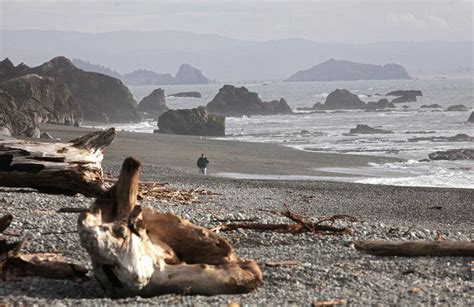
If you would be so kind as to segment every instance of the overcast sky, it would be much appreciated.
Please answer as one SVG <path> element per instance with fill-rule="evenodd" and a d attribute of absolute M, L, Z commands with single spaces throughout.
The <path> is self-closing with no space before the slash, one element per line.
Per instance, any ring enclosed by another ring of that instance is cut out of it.
<path fill-rule="evenodd" d="M 85 32 L 104 32 L 122 30 L 156 31 L 163 30 L 182 30 L 200 33 L 212 33 L 245 40 L 266 40 L 290 38 L 304 38 L 316 41 L 349 42 L 410 41 L 431 40 L 473 41 L 473 0 L 339 0 L 283 1 L 256 0 L 252 1 L 232 0 L 194 1 L 164 0 L 147 1 L 101 0 L 78 0 L 74 1 L 42 0 L 27 1 L 19 0 L 0 0 L 0 27 L 4 30 L 37 29 L 46 30 L 71 30 Z"/>

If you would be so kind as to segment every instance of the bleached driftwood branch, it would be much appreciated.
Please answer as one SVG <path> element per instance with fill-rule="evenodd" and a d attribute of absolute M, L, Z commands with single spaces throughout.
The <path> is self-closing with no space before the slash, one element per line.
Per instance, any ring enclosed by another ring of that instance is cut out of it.
<path fill-rule="evenodd" d="M 11 187 L 27 187 L 34 188 L 47 193 L 58 193 L 70 195 L 80 193 L 89 196 L 95 196 L 104 191 L 104 181 L 101 163 L 103 159 L 103 149 L 112 143 L 116 135 L 115 130 L 112 128 L 107 130 L 92 132 L 66 143 L 50 143 L 26 140 L 11 139 L 0 139 L 0 186 Z"/>
<path fill-rule="evenodd" d="M 206 228 L 199 227 L 172 214 L 162 214 L 136 205 L 140 163 L 131 157 L 124 161 L 119 179 L 115 185 L 97 199 L 91 208 L 80 215 L 78 223 L 78 230 L 82 246 L 86 248 L 91 258 L 95 276 L 99 283 L 114 296 L 153 296 L 167 293 L 212 295 L 217 294 L 250 292 L 258 287 L 262 282 L 262 274 L 255 261 L 240 259 L 234 255 L 231 245 L 225 240 Z"/>

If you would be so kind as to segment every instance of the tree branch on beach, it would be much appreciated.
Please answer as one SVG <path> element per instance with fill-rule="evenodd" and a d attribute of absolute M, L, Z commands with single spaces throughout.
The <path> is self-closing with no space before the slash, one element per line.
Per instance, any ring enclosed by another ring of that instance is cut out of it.
<path fill-rule="evenodd" d="M 103 288 L 109 291 L 112 296 L 154 296 L 169 293 L 210 295 L 244 293 L 255 290 L 262 282 L 262 274 L 255 261 L 238 258 L 227 241 L 208 229 L 196 226 L 175 215 L 156 212 L 150 209 L 145 209 L 136 204 L 139 191 L 140 162 L 132 158 L 127 158 L 123 163 L 119 178 L 111 188 L 96 199 L 90 210 L 86 210 L 79 215 L 78 230 L 81 243 L 90 255 L 94 271 L 94 275 Z"/>
<path fill-rule="evenodd" d="M 0 186 L 11 187 L 27 187 L 36 189 L 42 192 L 58 194 L 73 195 L 77 193 L 81 193 L 87 196 L 97 196 L 105 190 L 103 173 L 101 165 L 104 149 L 114 141 L 116 133 L 113 127 L 107 130 L 92 132 L 66 143 L 56 143 L 14 139 L 0 139 Z"/>
<path fill-rule="evenodd" d="M 440 257 L 474 257 L 474 242 L 468 241 L 450 241 L 446 240 L 426 241 L 356 241 L 355 240 L 354 245 L 357 250 L 367 254 L 378 256 L 389 256 L 412 257 L 421 257 L 425 256 Z"/>
<path fill-rule="evenodd" d="M 298 234 L 306 232 L 310 232 L 314 234 L 321 234 L 334 235 L 349 234 L 353 233 L 350 229 L 345 227 L 341 228 L 330 225 L 322 225 L 323 222 L 333 222 L 342 219 L 346 219 L 352 222 L 357 222 L 358 220 L 353 217 L 346 215 L 335 215 L 331 217 L 324 217 L 315 222 L 309 221 L 302 216 L 294 213 L 291 211 L 288 205 L 284 204 L 285 211 L 267 210 L 274 214 L 286 217 L 296 223 L 293 224 L 274 224 L 252 223 L 232 223 L 220 225 L 211 229 L 216 232 L 221 231 L 229 231 L 239 229 L 246 229 L 262 231 L 272 231 L 286 233 Z"/>

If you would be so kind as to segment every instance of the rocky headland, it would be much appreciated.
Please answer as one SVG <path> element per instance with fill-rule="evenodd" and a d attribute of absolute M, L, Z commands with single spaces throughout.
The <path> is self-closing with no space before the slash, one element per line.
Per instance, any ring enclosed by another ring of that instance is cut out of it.
<path fill-rule="evenodd" d="M 307 70 L 303 70 L 296 73 L 286 80 L 288 82 L 311 81 L 343 81 L 366 80 L 379 80 L 402 79 L 411 79 L 411 78 L 403 66 L 396 64 L 377 65 L 369 64 L 365 64 L 342 60 L 337 60 L 331 59 Z"/>

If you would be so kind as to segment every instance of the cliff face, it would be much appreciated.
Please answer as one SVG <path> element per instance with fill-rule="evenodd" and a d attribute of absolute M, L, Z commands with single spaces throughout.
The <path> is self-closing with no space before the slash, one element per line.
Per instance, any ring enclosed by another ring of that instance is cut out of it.
<path fill-rule="evenodd" d="M 33 74 L 29 74 L 23 76 L 11 79 L 0 84 L 0 87 L 14 98 L 17 107 L 23 114 L 27 114 L 33 119 L 35 123 L 44 123 L 42 122 L 61 124 L 67 124 L 71 125 L 76 121 L 80 119 L 82 114 L 80 106 L 75 100 L 72 93 L 69 89 L 66 84 L 57 81 L 49 77 L 43 77 Z"/>
<path fill-rule="evenodd" d="M 18 108 L 13 97 L 5 91 L 0 90 L 0 134 L 4 134 L 18 136 L 25 136 L 29 137 L 33 136 L 34 130 L 37 129 L 36 125 L 33 120 Z"/>
<path fill-rule="evenodd" d="M 31 69 L 31 72 L 43 76 L 51 77 L 58 81 L 63 82 L 68 86 L 77 101 L 83 110 L 84 118 L 88 120 L 102 122 L 106 121 L 117 122 L 140 122 L 141 119 L 136 108 L 136 103 L 127 87 L 118 79 L 98 73 L 84 71 L 75 67 L 70 60 L 64 57 L 57 57 L 37 67 Z"/>
<path fill-rule="evenodd" d="M 411 79 L 403 66 L 396 64 L 377 65 L 357 63 L 355 62 L 334 60 L 332 59 L 328 61 L 315 66 L 307 70 L 299 71 L 286 80 L 284 81 L 342 81 L 365 80 L 380 80 L 403 79 Z"/>
<path fill-rule="evenodd" d="M 26 65 L 22 63 L 16 66 L 7 58 L 4 59 L 4 60 L 0 62 L 0 82 L 1 82 L 14 78 L 24 75 L 29 73 L 30 68 Z"/>

